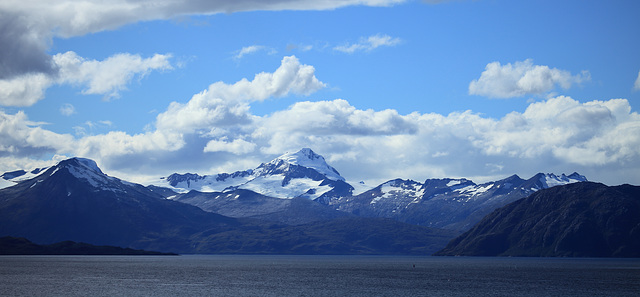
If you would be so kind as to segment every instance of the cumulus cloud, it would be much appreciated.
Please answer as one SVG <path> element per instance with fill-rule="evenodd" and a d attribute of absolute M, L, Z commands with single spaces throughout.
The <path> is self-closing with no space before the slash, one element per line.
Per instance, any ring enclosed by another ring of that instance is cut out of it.
<path fill-rule="evenodd" d="M 393 46 L 397 45 L 402 42 L 400 38 L 392 38 L 391 36 L 378 34 L 379 35 L 374 35 L 367 38 L 361 38 L 359 42 L 351 44 L 347 44 L 339 46 L 333 47 L 334 50 L 342 52 L 351 54 L 360 51 L 371 51 L 379 47 L 386 46 Z"/>
<path fill-rule="evenodd" d="M 156 126 L 159 130 L 189 132 L 216 127 L 247 124 L 251 122 L 253 116 L 249 114 L 249 102 L 264 100 L 268 98 L 285 96 L 291 93 L 302 95 L 308 95 L 326 86 L 315 77 L 315 69 L 311 66 L 301 64 L 295 56 L 289 56 L 282 59 L 280 67 L 272 73 L 263 72 L 256 75 L 252 81 L 243 79 L 233 84 L 227 84 L 223 82 L 212 83 L 207 90 L 195 95 L 186 103 L 172 102 L 167 110 L 157 116 Z"/>
<path fill-rule="evenodd" d="M 149 58 L 143 58 L 139 55 L 123 54 L 117 54 L 102 61 L 84 59 L 72 51 L 54 55 L 52 60 L 58 70 L 55 74 L 37 73 L 31 73 L 8 79 L 0 80 L 0 104 L 7 106 L 30 106 L 43 99 L 46 89 L 55 84 L 70 84 L 84 87 L 82 94 L 101 94 L 106 99 L 118 97 L 120 91 L 126 89 L 126 85 L 135 77 L 142 78 L 153 70 L 167 70 L 172 69 L 170 62 L 171 55 L 163 55 L 157 54 Z"/>
<path fill-rule="evenodd" d="M 477 80 L 473 80 L 469 85 L 469 94 L 485 96 L 495 98 L 508 98 L 540 94 L 550 92 L 557 86 L 567 89 L 574 84 L 578 84 L 590 80 L 590 76 L 589 72 L 585 71 L 578 75 L 573 75 L 567 71 L 540 65 L 534 65 L 531 59 L 502 65 L 498 62 L 493 62 L 486 65 L 485 70 Z"/>
<path fill-rule="evenodd" d="M 0 111 L 0 157 L 6 156 L 23 157 L 55 152 L 63 153 L 72 151 L 74 138 L 70 135 L 66 134 L 60 134 L 41 128 L 45 124 L 30 121 L 24 112 L 20 111 L 15 114 L 10 114 Z"/>
<path fill-rule="evenodd" d="M 286 110 L 277 112 L 261 121 L 260 127 L 257 131 L 257 135 L 271 135 L 275 132 L 286 134 L 294 134 L 298 133 L 314 135 L 382 135 L 411 134 L 417 132 L 417 126 L 408 118 L 400 115 L 394 110 L 375 111 L 371 110 L 360 110 L 351 106 L 346 100 L 339 99 L 331 101 L 307 102 L 297 102 Z M 273 145 L 278 145 L 276 140 L 272 140 Z"/>
<path fill-rule="evenodd" d="M 134 76 L 144 77 L 152 70 L 167 70 L 172 69 L 169 60 L 172 55 L 165 55 L 157 54 L 149 58 L 144 59 L 140 56 L 126 53 L 114 55 L 102 61 L 90 60 L 83 58 L 72 52 L 67 52 L 62 54 L 58 54 L 53 57 L 55 64 L 59 66 L 60 70 L 57 82 L 84 85 L 85 89 L 81 92 L 85 94 L 104 94 L 106 98 L 119 97 L 119 91 L 124 89 L 127 83 L 131 81 Z"/>
<path fill-rule="evenodd" d="M 53 80 L 48 74 L 42 73 L 29 73 L 20 76 L 8 79 L 0 79 L 0 105 L 9 106 L 30 106 L 41 100 L 44 96 L 45 90 L 53 84 Z"/>

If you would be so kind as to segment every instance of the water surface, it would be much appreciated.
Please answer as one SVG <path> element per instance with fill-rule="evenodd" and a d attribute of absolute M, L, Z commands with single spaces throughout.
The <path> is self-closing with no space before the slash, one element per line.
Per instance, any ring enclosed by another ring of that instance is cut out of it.
<path fill-rule="evenodd" d="M 0 256 L 0 296 L 301 296 L 640 296 L 640 259 L 508 258 L 442 257 L 364 256 L 259 256 L 225 255 L 188 255 L 176 256 Z"/>

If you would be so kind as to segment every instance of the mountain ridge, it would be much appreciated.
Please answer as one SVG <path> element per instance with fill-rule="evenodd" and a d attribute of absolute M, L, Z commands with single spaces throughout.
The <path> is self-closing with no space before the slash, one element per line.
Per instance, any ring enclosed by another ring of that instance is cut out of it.
<path fill-rule="evenodd" d="M 549 188 L 539 191 L 524 199 L 516 201 L 498 209 L 485 217 L 471 229 L 453 240 L 443 249 L 435 254 L 442 256 L 522 256 L 545 257 L 554 256 L 567 257 L 640 257 L 640 187 L 628 185 L 610 187 L 599 183 L 585 182 Z"/>

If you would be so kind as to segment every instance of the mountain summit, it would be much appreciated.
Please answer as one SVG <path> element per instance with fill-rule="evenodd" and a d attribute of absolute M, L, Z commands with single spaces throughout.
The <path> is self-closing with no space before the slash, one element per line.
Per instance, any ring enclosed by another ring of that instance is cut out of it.
<path fill-rule="evenodd" d="M 231 192 L 237 190 L 249 190 L 262 195 L 276 198 L 289 199 L 297 197 L 302 197 L 314 200 L 320 198 L 350 196 L 354 188 L 346 183 L 344 178 L 340 175 L 336 169 L 327 164 L 325 158 L 308 148 L 304 148 L 296 152 L 284 154 L 267 163 L 260 164 L 257 168 L 231 173 L 222 173 L 215 175 L 201 175 L 189 173 L 183 174 L 174 174 L 151 183 L 156 186 L 168 187 L 178 192 L 185 193 L 192 190 L 203 192 Z"/>
<path fill-rule="evenodd" d="M 312 169 L 326 178 L 333 180 L 339 180 L 344 181 L 345 179 L 340 175 L 336 169 L 328 165 L 323 157 L 317 154 L 309 148 L 304 148 L 294 153 L 286 153 L 283 155 L 276 158 L 268 163 L 261 164 L 255 172 L 259 175 L 288 174 L 286 173 L 297 175 L 293 172 L 299 168 L 303 168 Z M 298 175 L 309 174 L 308 171 L 307 173 L 297 174 Z M 315 175 L 313 172 L 309 175 Z"/>

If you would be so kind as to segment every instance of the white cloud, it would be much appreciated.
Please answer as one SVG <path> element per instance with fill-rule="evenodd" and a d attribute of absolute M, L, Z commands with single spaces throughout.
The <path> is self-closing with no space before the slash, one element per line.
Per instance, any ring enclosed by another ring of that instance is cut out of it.
<path fill-rule="evenodd" d="M 242 49 L 238 50 L 236 54 L 234 55 L 234 59 L 238 60 L 243 58 L 246 55 L 255 53 L 261 51 L 267 51 L 268 54 L 272 55 L 278 53 L 275 49 L 264 46 L 258 45 L 250 45 L 252 46 L 243 47 Z"/>
<path fill-rule="evenodd" d="M 66 103 L 62 105 L 59 110 L 62 115 L 66 116 L 70 116 L 75 113 L 76 113 L 75 108 L 72 104 Z"/>
<path fill-rule="evenodd" d="M 578 75 L 572 75 L 567 71 L 540 65 L 534 65 L 532 59 L 526 59 L 528 60 L 502 65 L 498 62 L 493 62 L 488 64 L 479 79 L 472 81 L 469 86 L 469 94 L 474 95 L 479 95 L 496 98 L 510 98 L 533 94 L 540 94 L 550 92 L 557 86 L 567 89 L 574 84 L 590 80 L 590 76 L 589 72 L 585 71 Z"/>
<path fill-rule="evenodd" d="M 361 38 L 358 43 L 348 44 L 343 45 L 334 47 L 334 50 L 350 54 L 359 51 L 371 51 L 379 47 L 384 46 L 393 46 L 397 45 L 402 42 L 400 38 L 392 38 L 391 36 L 378 34 L 379 35 L 374 35 L 367 38 Z"/>
<path fill-rule="evenodd" d="M 56 74 L 31 73 L 8 79 L 0 80 L 0 105 L 11 106 L 30 106 L 43 99 L 46 89 L 55 84 L 70 84 L 84 87 L 83 94 L 96 94 L 105 95 L 106 99 L 119 96 L 119 91 L 124 90 L 127 84 L 136 76 L 142 78 L 153 70 L 165 70 L 172 69 L 169 60 L 172 55 L 163 55 L 157 54 L 149 58 L 143 58 L 138 55 L 124 54 L 117 54 L 102 61 L 84 59 L 73 52 L 67 52 L 62 54 L 53 55 L 53 62 L 58 70 Z"/>
<path fill-rule="evenodd" d="M 112 56 L 102 61 L 84 59 L 73 52 L 67 52 L 63 54 L 57 54 L 53 56 L 54 63 L 60 67 L 58 83 L 65 83 L 85 85 L 86 87 L 82 92 L 85 94 L 104 94 L 108 98 L 119 96 L 118 92 L 124 89 L 127 84 L 132 80 L 134 76 L 144 77 L 152 70 L 167 70 L 172 69 L 169 60 L 172 55 L 163 55 L 157 54 L 152 57 L 144 59 L 138 55 L 134 55 L 125 53 Z"/>
<path fill-rule="evenodd" d="M 290 56 L 282 59 L 280 67 L 272 73 L 263 72 L 256 75 L 252 81 L 243 79 L 231 85 L 223 82 L 212 83 L 207 90 L 195 95 L 186 103 L 172 102 L 167 110 L 157 116 L 156 126 L 159 130 L 176 131 L 191 133 L 197 130 L 206 129 L 216 126 L 224 126 L 246 124 L 253 120 L 249 112 L 248 102 L 264 100 L 271 97 L 282 97 L 291 93 L 303 95 L 308 95 L 320 89 L 324 88 L 325 84 L 318 80 L 314 75 L 315 69 L 311 66 L 300 64 L 296 56 Z"/>
<path fill-rule="evenodd" d="M 57 152 L 62 153 L 73 151 L 73 136 L 66 134 L 59 134 L 42 128 L 43 123 L 38 123 L 29 121 L 27 116 L 24 112 L 20 111 L 15 114 L 7 114 L 0 110 L 0 156 L 8 156 L 21 157 L 37 155 L 45 153 Z"/>
<path fill-rule="evenodd" d="M 31 106 L 43 98 L 45 90 L 53 84 L 52 79 L 48 74 L 40 73 L 30 73 L 7 79 L 0 79 L 0 105 L 9 106 Z"/>
<path fill-rule="evenodd" d="M 640 90 L 640 72 L 639 70 L 638 76 L 634 84 L 634 89 L 636 90 Z"/>

